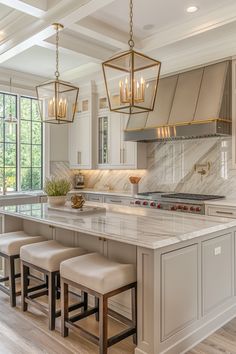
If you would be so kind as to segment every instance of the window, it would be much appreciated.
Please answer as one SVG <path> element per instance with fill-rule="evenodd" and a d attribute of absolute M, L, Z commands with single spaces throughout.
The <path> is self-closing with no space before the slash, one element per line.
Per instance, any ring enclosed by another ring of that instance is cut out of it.
<path fill-rule="evenodd" d="M 42 185 L 42 125 L 40 117 L 38 106 L 38 101 L 35 99 L 27 97 L 21 97 L 20 100 L 20 178 L 21 190 L 36 190 L 41 189 Z"/>
<path fill-rule="evenodd" d="M 38 107 L 38 101 L 34 98 L 8 94 L 0 92 L 0 191 L 4 190 L 3 189 L 5 179 L 5 188 L 8 192 L 22 190 L 22 191 L 33 190 L 37 190 L 42 188 L 42 177 L 43 155 L 42 150 L 43 130 Z M 18 119 L 18 125 L 8 123 L 4 123 L 4 119 L 9 113 L 9 108 L 11 104 L 13 112 Z M 17 108 L 17 107 L 19 107 L 19 114 Z"/>
<path fill-rule="evenodd" d="M 10 112 L 10 107 L 12 107 L 12 114 L 16 116 L 17 114 L 17 96 L 8 94 L 0 93 L 0 190 L 3 191 L 3 182 L 5 179 L 5 188 L 9 191 L 17 191 L 17 130 L 16 124 L 4 123 L 4 118 L 8 116 Z"/>

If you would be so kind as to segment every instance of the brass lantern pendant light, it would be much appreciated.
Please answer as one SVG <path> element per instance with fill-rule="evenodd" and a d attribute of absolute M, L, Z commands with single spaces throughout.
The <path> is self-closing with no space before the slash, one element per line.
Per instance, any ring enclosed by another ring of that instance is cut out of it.
<path fill-rule="evenodd" d="M 130 37 L 128 42 L 129 50 L 118 54 L 106 61 L 102 64 L 105 83 L 110 110 L 121 113 L 130 114 L 135 114 L 153 111 L 154 108 L 161 66 L 160 62 L 134 50 L 133 27 L 133 0 L 130 0 Z"/>
<path fill-rule="evenodd" d="M 36 87 L 37 95 L 39 103 L 40 114 L 42 121 L 48 123 L 59 124 L 72 123 L 74 120 L 77 105 L 79 89 L 80 88 L 76 87 L 69 83 L 59 79 L 60 75 L 59 70 L 59 30 L 63 29 L 63 25 L 54 22 L 53 26 L 56 31 L 56 64 L 55 79 L 44 83 Z"/>

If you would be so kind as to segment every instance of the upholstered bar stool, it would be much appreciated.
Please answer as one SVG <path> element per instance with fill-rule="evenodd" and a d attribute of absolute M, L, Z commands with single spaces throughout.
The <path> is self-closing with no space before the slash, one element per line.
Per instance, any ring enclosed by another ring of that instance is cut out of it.
<path fill-rule="evenodd" d="M 60 273 L 59 271 L 61 262 L 73 257 L 79 256 L 85 253 L 86 251 L 80 248 L 70 247 L 65 246 L 53 240 L 42 242 L 37 245 L 29 245 L 22 247 L 20 252 L 21 264 L 22 295 L 22 310 L 27 311 L 28 304 L 32 305 L 36 307 L 49 317 L 49 329 L 51 330 L 55 329 L 55 319 L 61 315 L 61 311 L 56 311 L 56 299 L 58 292 L 58 288 L 56 285 Z M 28 275 L 31 268 L 47 276 L 48 282 L 48 289 L 34 294 L 28 294 Z M 69 307 L 71 311 L 81 307 L 87 308 L 87 294 L 82 293 L 82 301 Z M 48 305 L 47 307 L 39 303 L 34 299 L 48 294 Z"/>
<path fill-rule="evenodd" d="M 43 241 L 46 239 L 41 236 L 31 236 L 27 235 L 24 231 L 14 231 L 16 232 L 5 233 L 0 235 L 0 256 L 6 260 L 6 264 L 9 275 L 4 277 L 0 278 L 0 283 L 4 283 L 8 281 L 9 283 L 9 288 L 2 284 L 0 284 L 0 290 L 10 296 L 10 303 L 12 307 L 16 307 L 16 297 L 20 295 L 20 291 L 16 292 L 16 278 L 20 278 L 20 273 L 16 274 L 15 269 L 15 260 L 20 258 L 20 248 L 25 245 L 31 244 Z"/>
<path fill-rule="evenodd" d="M 130 264 L 122 264 L 112 261 L 101 255 L 96 253 L 91 253 L 62 262 L 60 267 L 61 279 L 61 300 L 62 318 L 61 333 L 64 337 L 68 336 L 68 330 L 72 329 L 76 331 L 81 330 L 89 337 L 99 345 L 99 354 L 106 354 L 109 347 L 126 338 L 132 334 L 136 343 L 137 322 L 136 318 L 137 304 L 137 288 L 135 267 Z M 132 322 L 120 315 L 120 319 L 125 319 L 125 323 L 131 325 L 131 327 L 112 337 L 108 338 L 108 299 L 132 288 Z M 68 303 L 68 289 L 69 285 L 94 296 L 99 300 L 95 307 L 69 318 Z M 99 314 L 99 337 L 90 333 L 75 322 L 98 312 Z"/>

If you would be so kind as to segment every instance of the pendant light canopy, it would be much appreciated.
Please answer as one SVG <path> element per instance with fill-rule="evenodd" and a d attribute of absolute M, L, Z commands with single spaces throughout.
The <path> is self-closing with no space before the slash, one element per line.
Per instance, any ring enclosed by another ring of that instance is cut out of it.
<path fill-rule="evenodd" d="M 133 0 L 130 0 L 130 38 L 128 42 L 129 50 L 118 54 L 106 61 L 102 63 L 105 83 L 110 110 L 121 113 L 132 114 L 142 113 L 146 112 L 153 111 L 156 97 L 161 65 L 160 62 L 134 50 L 133 29 Z"/>
<path fill-rule="evenodd" d="M 5 123 L 16 124 L 18 123 L 18 121 L 15 115 L 14 113 L 13 115 L 13 111 L 15 114 L 15 108 L 13 108 L 12 95 L 12 79 L 10 78 L 9 90 L 10 92 L 10 101 L 9 114 L 5 117 L 4 121 Z"/>
<path fill-rule="evenodd" d="M 78 98 L 79 88 L 72 85 L 72 84 L 59 80 L 60 75 L 59 70 L 59 30 L 63 29 L 63 25 L 57 23 L 53 24 L 56 31 L 56 64 L 55 79 L 44 83 L 36 87 L 37 95 L 39 102 L 39 106 L 41 117 L 43 122 L 50 123 L 59 124 L 72 123 L 74 120 L 77 104 Z M 41 102 L 45 103 L 42 106 Z"/>

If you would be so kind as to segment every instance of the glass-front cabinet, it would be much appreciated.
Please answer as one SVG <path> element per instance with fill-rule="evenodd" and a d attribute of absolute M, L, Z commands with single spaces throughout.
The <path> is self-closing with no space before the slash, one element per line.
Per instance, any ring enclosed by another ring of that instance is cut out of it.
<path fill-rule="evenodd" d="M 107 109 L 105 110 L 103 109 L 98 116 L 98 168 L 103 169 L 127 169 L 146 168 L 146 144 L 142 144 L 133 142 L 128 142 L 124 141 L 124 130 L 126 127 L 128 116 L 122 114 L 111 112 Z"/>
<path fill-rule="evenodd" d="M 101 165 L 108 164 L 109 164 L 109 117 L 107 116 L 103 116 L 98 118 L 98 164 L 103 164 Z"/>

